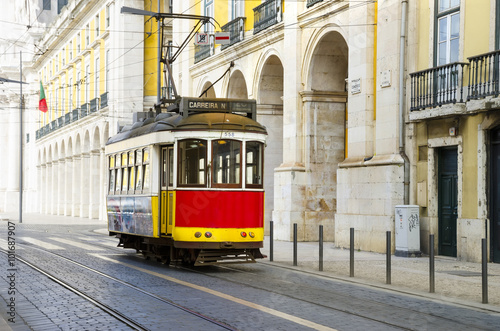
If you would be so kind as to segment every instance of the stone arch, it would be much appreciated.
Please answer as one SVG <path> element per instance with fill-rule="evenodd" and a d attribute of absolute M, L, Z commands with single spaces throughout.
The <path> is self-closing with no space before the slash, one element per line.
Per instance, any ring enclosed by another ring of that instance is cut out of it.
<path fill-rule="evenodd" d="M 92 173 L 90 158 L 91 154 L 91 143 L 90 134 L 89 130 L 85 130 L 84 137 L 82 146 L 81 163 L 80 184 L 81 200 L 80 217 L 89 217 L 90 204 L 91 196 L 90 198 L 91 191 L 90 187 L 92 183 L 92 175 L 88 175 Z"/>
<path fill-rule="evenodd" d="M 265 150 L 264 187 L 266 192 L 265 211 L 265 219 L 266 223 L 272 219 L 272 215 L 274 208 L 274 190 L 275 186 L 274 179 L 274 169 L 279 167 L 283 161 L 283 92 L 284 72 L 282 63 L 279 57 L 275 54 L 268 54 L 262 57 L 261 65 L 258 66 L 259 70 L 256 74 L 257 85 L 254 86 L 254 91 L 257 91 L 257 121 L 265 125 L 268 133 L 267 146 Z M 266 225 L 265 228 L 270 228 Z"/>
<path fill-rule="evenodd" d="M 339 165 L 345 158 L 346 129 L 345 124 L 347 99 L 346 82 L 348 75 L 348 46 L 342 34 L 330 28 L 319 32 L 316 36 L 308 53 L 305 77 L 305 91 L 300 92 L 302 103 L 302 113 L 304 124 L 302 138 L 304 149 L 302 153 L 307 177 L 308 188 L 305 192 L 306 219 L 305 224 L 325 225 L 325 233 L 331 234 L 326 240 L 334 240 L 335 226 L 334 222 L 337 205 L 337 180 L 336 175 Z"/>
<path fill-rule="evenodd" d="M 67 141 L 66 154 L 66 161 L 65 166 L 66 164 L 65 179 L 65 206 L 64 215 L 69 216 L 75 215 L 73 214 L 74 207 L 73 203 L 74 185 L 74 159 L 73 142 L 73 138 L 70 136 Z"/>
<path fill-rule="evenodd" d="M 101 143 L 100 130 L 99 126 L 95 126 L 93 133 L 93 136 L 91 141 L 92 147 L 90 151 L 89 160 L 90 165 L 89 186 L 89 218 L 99 218 L 99 203 L 103 197 L 101 195 L 100 187 L 100 183 L 104 182 L 103 171 L 104 166 L 102 161 L 104 157 L 103 153 L 101 153 Z"/>
<path fill-rule="evenodd" d="M 197 95 L 198 96 L 205 91 L 207 91 L 200 97 L 205 98 L 216 98 L 216 93 L 214 88 L 212 85 L 211 87 L 212 83 L 213 82 L 207 81 L 202 85 L 202 87 Z"/>
<path fill-rule="evenodd" d="M 227 94 L 227 98 L 242 99 L 248 99 L 248 91 L 246 82 L 243 73 L 239 70 L 235 70 L 231 75 L 228 82 Z"/>

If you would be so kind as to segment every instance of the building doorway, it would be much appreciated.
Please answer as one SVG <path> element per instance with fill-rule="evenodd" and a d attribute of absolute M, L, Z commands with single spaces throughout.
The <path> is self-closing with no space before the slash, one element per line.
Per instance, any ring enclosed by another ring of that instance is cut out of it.
<path fill-rule="evenodd" d="M 500 126 L 491 131 L 491 160 L 490 193 L 491 191 L 490 204 L 491 251 L 492 261 L 500 264 L 500 183 Z"/>
<path fill-rule="evenodd" d="M 458 205 L 457 172 L 458 167 L 457 158 L 458 155 L 456 147 L 439 149 L 438 162 L 438 221 L 439 241 L 438 254 L 453 257 L 457 257 L 457 209 Z"/>

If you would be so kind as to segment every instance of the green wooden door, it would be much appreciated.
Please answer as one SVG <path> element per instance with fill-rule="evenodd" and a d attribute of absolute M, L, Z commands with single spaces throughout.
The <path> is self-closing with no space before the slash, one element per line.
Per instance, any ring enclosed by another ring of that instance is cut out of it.
<path fill-rule="evenodd" d="M 443 148 L 439 150 L 438 192 L 438 214 L 439 219 L 438 223 L 439 239 L 439 255 L 457 257 L 457 196 L 458 192 L 457 187 L 457 147 L 451 148 Z"/>

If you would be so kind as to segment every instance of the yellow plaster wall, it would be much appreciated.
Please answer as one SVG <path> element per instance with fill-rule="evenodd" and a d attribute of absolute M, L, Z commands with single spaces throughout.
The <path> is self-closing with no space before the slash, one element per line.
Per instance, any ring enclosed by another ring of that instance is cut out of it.
<path fill-rule="evenodd" d="M 463 136 L 463 180 L 462 213 L 462 217 L 472 219 L 477 218 L 478 198 L 477 187 L 478 183 L 477 172 L 478 165 L 477 162 L 478 140 L 478 126 L 482 121 L 483 115 L 475 115 L 467 118 L 460 126 L 459 130 L 463 130 L 461 135 Z"/>
<path fill-rule="evenodd" d="M 490 20 L 490 1 L 486 0 L 465 0 L 465 22 L 464 41 L 465 39 L 464 48 L 464 55 L 463 60 L 466 61 L 468 57 L 489 52 Z"/>
<path fill-rule="evenodd" d="M 157 53 L 159 33 L 158 32 L 158 26 L 156 20 L 146 16 L 144 19 L 145 24 L 144 29 L 145 32 L 144 37 L 144 96 L 157 96 Z M 145 10 L 156 12 L 158 11 L 157 2 L 156 0 L 147 0 L 144 5 Z M 163 1 L 160 5 L 161 10 L 163 10 Z M 151 32 L 151 35 L 147 34 Z"/>

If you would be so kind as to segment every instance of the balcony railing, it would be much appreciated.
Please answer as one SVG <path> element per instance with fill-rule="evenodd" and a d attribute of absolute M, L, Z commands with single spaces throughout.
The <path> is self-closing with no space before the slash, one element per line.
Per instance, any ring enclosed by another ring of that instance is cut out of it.
<path fill-rule="evenodd" d="M 91 100 L 90 101 L 90 107 L 89 112 L 92 113 L 97 111 L 98 109 L 99 102 L 99 98 L 95 98 Z"/>
<path fill-rule="evenodd" d="M 197 63 L 209 57 L 213 54 L 213 48 L 214 46 L 211 42 L 210 45 L 195 45 L 195 54 L 194 63 Z"/>
<path fill-rule="evenodd" d="M 498 96 L 500 92 L 500 50 L 468 58 L 470 63 L 469 68 L 469 83 L 467 100 L 483 98 L 487 96 Z"/>
<path fill-rule="evenodd" d="M 221 45 L 221 50 L 223 50 L 228 47 L 234 44 L 243 40 L 244 36 L 244 22 L 246 19 L 246 17 L 239 17 L 235 19 L 222 26 L 221 29 L 224 32 L 229 32 L 230 34 L 230 43 L 225 45 Z"/>
<path fill-rule="evenodd" d="M 108 92 L 106 92 L 100 95 L 100 109 L 104 108 L 108 106 Z"/>
<path fill-rule="evenodd" d="M 66 126 L 68 124 L 71 123 L 71 117 L 72 113 L 70 112 L 66 113 L 64 116 L 64 120 Z"/>
<path fill-rule="evenodd" d="M 83 104 L 82 103 L 80 110 L 80 116 L 78 117 L 82 118 L 88 115 L 89 111 L 89 104 L 87 103 Z"/>
<path fill-rule="evenodd" d="M 424 70 L 410 74 L 411 80 L 411 111 L 424 109 L 430 107 L 435 107 L 460 102 L 464 102 L 463 87 L 464 67 L 469 63 L 456 62 Z"/>
<path fill-rule="evenodd" d="M 324 1 L 322 0 L 307 0 L 307 2 L 306 7 L 308 8 L 316 4 L 317 3 Z"/>
<path fill-rule="evenodd" d="M 261 31 L 281 21 L 281 15 L 282 11 L 281 4 L 281 0 L 269 0 L 254 8 L 254 35 Z"/>
<path fill-rule="evenodd" d="M 73 109 L 72 112 L 72 122 L 77 121 L 79 118 L 79 109 L 77 108 L 75 109 Z"/>

